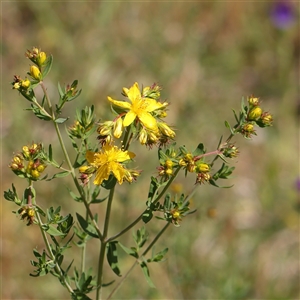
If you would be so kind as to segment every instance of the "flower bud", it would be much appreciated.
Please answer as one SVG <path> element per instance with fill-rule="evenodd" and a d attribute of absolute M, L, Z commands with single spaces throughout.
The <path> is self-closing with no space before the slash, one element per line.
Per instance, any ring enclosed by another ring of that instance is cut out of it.
<path fill-rule="evenodd" d="M 151 132 L 149 132 L 148 135 L 148 142 L 155 143 L 158 141 L 158 137 L 155 133 Z"/>
<path fill-rule="evenodd" d="M 110 135 L 112 127 L 113 127 L 114 123 L 113 121 L 107 121 L 105 122 L 100 124 L 100 125 L 97 130 L 98 133 L 102 136 Z"/>
<path fill-rule="evenodd" d="M 35 169 L 33 169 L 33 171 L 32 169 L 30 173 L 31 175 L 34 179 L 37 179 L 40 175 L 39 171 Z"/>
<path fill-rule="evenodd" d="M 28 79 L 23 80 L 21 83 L 21 85 L 24 89 L 28 89 L 31 83 Z"/>
<path fill-rule="evenodd" d="M 174 163 L 170 160 L 166 160 L 165 165 L 167 168 L 172 168 L 173 164 Z"/>
<path fill-rule="evenodd" d="M 27 213 L 29 217 L 33 217 L 35 214 L 35 210 L 31 208 L 28 208 Z"/>
<path fill-rule="evenodd" d="M 172 168 L 168 168 L 165 170 L 165 174 L 169 176 L 173 174 L 173 172 Z"/>
<path fill-rule="evenodd" d="M 245 138 L 251 138 L 252 133 L 253 134 L 256 135 L 254 128 L 254 125 L 251 123 L 246 123 L 242 128 L 241 132 Z"/>
<path fill-rule="evenodd" d="M 46 167 L 47 166 L 42 164 L 37 167 L 37 171 L 41 173 L 45 170 Z"/>
<path fill-rule="evenodd" d="M 243 130 L 246 132 L 253 133 L 254 131 L 254 125 L 251 123 L 247 123 L 243 126 Z"/>
<path fill-rule="evenodd" d="M 113 134 L 115 138 L 120 138 L 122 136 L 123 130 L 123 123 L 122 118 L 119 117 L 114 123 L 114 129 Z"/>
<path fill-rule="evenodd" d="M 36 62 L 39 67 L 41 67 L 43 65 L 47 58 L 47 56 L 45 52 L 41 52 L 37 55 Z"/>
<path fill-rule="evenodd" d="M 167 124 L 162 122 L 158 122 L 158 126 L 161 132 L 165 135 L 171 138 L 174 138 L 175 136 L 175 132 L 172 130 L 171 129 Z"/>
<path fill-rule="evenodd" d="M 144 128 L 142 129 L 141 130 L 139 134 L 139 141 L 142 145 L 146 144 L 147 140 L 147 133 L 145 129 Z"/>
<path fill-rule="evenodd" d="M 267 112 L 266 112 L 262 114 L 261 118 L 261 122 L 262 122 L 264 126 L 271 126 L 273 121 L 273 118 L 271 114 Z"/>
<path fill-rule="evenodd" d="M 248 120 L 252 121 L 257 120 L 261 117 L 262 113 L 262 109 L 258 106 L 257 106 L 253 108 L 249 111 L 248 116 Z"/>
<path fill-rule="evenodd" d="M 253 106 L 257 106 L 259 103 L 259 98 L 251 96 L 248 100 L 249 105 Z"/>
<path fill-rule="evenodd" d="M 205 163 L 201 163 L 197 165 L 197 172 L 200 172 L 205 173 L 209 171 L 210 169 L 209 165 Z"/>
<path fill-rule="evenodd" d="M 40 72 L 39 68 L 33 65 L 30 68 L 30 75 L 35 79 L 40 81 L 42 76 L 41 72 Z"/>

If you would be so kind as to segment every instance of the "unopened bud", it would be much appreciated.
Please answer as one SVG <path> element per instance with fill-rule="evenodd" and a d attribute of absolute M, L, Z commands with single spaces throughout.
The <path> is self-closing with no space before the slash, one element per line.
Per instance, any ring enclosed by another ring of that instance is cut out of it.
<path fill-rule="evenodd" d="M 115 138 L 120 138 L 122 136 L 123 130 L 123 123 L 122 118 L 119 117 L 114 123 L 114 129 L 113 134 Z"/>
<path fill-rule="evenodd" d="M 197 165 L 197 172 L 200 172 L 205 173 L 209 171 L 210 169 L 209 165 L 205 163 L 199 163 L 201 164 Z"/>
<path fill-rule="evenodd" d="M 42 76 L 41 72 L 40 72 L 39 68 L 33 65 L 30 68 L 30 75 L 35 79 L 40 81 Z"/>
<path fill-rule="evenodd" d="M 248 98 L 248 103 L 253 106 L 257 106 L 259 103 L 259 98 L 257 97 L 250 96 L 252 97 Z"/>
<path fill-rule="evenodd" d="M 172 130 L 171 129 L 167 124 L 162 122 L 158 122 L 158 126 L 161 132 L 165 135 L 171 138 L 174 138 L 175 136 L 175 132 Z"/>
<path fill-rule="evenodd" d="M 257 106 L 253 108 L 252 108 L 249 113 L 248 116 L 248 120 L 252 121 L 257 120 L 261 117 L 262 113 L 262 109 L 258 106 Z"/>
<path fill-rule="evenodd" d="M 45 52 L 40 52 L 37 56 L 36 63 L 41 67 L 43 65 L 47 58 L 47 56 Z"/>
<path fill-rule="evenodd" d="M 28 89 L 31 83 L 28 79 L 23 80 L 21 83 L 21 85 L 24 89 Z"/>

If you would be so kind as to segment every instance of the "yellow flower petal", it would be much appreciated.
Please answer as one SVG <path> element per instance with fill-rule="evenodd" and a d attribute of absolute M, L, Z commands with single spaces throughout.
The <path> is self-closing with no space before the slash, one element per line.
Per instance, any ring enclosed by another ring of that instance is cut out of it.
<path fill-rule="evenodd" d="M 87 151 L 86 154 L 86 158 L 88 162 L 89 164 L 90 162 L 90 164 L 94 162 L 94 156 L 95 152 L 89 151 Z"/>
<path fill-rule="evenodd" d="M 129 99 L 133 102 L 136 101 L 136 100 L 141 98 L 141 94 L 139 88 L 139 86 L 137 82 L 135 82 L 133 86 L 127 91 L 127 95 Z"/>
<path fill-rule="evenodd" d="M 131 108 L 131 104 L 128 102 L 115 100 L 108 96 L 109 97 L 107 97 L 109 101 L 113 103 L 116 106 L 118 106 L 125 109 L 129 109 Z"/>
<path fill-rule="evenodd" d="M 126 173 L 125 174 L 125 170 L 120 164 L 113 162 L 110 164 L 111 170 L 118 181 L 120 185 L 121 184 L 123 183 L 123 179 Z"/>
<path fill-rule="evenodd" d="M 146 104 L 146 110 L 147 112 L 151 112 L 153 111 L 161 108 L 165 106 L 161 103 L 156 101 L 157 100 L 151 99 L 147 99 L 145 100 Z"/>
<path fill-rule="evenodd" d="M 110 173 L 109 167 L 106 163 L 105 165 L 103 165 L 97 170 L 95 178 L 93 183 L 96 185 L 101 185 L 104 180 L 108 180 Z"/>
<path fill-rule="evenodd" d="M 158 131 L 158 128 L 156 119 L 150 114 L 146 112 L 142 111 L 138 116 L 143 125 L 147 128 L 153 131 Z"/>
<path fill-rule="evenodd" d="M 123 121 L 123 126 L 126 127 L 130 125 L 135 119 L 137 115 L 136 114 L 134 111 L 130 110 L 125 116 L 124 120 Z"/>

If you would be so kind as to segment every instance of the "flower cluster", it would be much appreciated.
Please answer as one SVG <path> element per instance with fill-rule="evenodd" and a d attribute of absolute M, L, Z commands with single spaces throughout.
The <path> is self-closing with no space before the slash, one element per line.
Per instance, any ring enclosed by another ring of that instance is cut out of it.
<path fill-rule="evenodd" d="M 131 88 L 123 88 L 123 95 L 130 101 L 121 101 L 108 97 L 108 99 L 112 104 L 117 116 L 113 121 L 107 121 L 99 124 L 98 130 L 99 136 L 99 140 L 103 143 L 110 143 L 114 137 L 118 139 L 122 136 L 125 129 L 131 127 L 133 132 L 138 140 L 143 145 L 151 146 L 155 144 L 160 145 L 164 145 L 171 139 L 175 138 L 175 133 L 166 123 L 161 120 L 167 116 L 166 108 L 167 110 L 168 102 L 159 102 L 161 87 L 155 84 L 145 87 L 141 92 L 137 82 L 135 82 Z"/>
<path fill-rule="evenodd" d="M 167 101 L 163 103 L 159 101 L 161 88 L 155 84 L 145 87 L 140 91 L 138 83 L 136 81 L 131 88 L 123 88 L 123 95 L 130 101 L 123 101 L 115 100 L 110 97 L 107 98 L 112 104 L 117 115 L 114 120 L 110 120 L 100 123 L 97 130 L 98 134 L 98 139 L 102 147 L 99 152 L 94 152 L 88 151 L 86 155 L 88 166 L 82 166 L 78 169 L 81 174 L 80 179 L 85 185 L 88 182 L 91 176 L 96 173 L 94 184 L 100 185 L 107 180 L 112 173 L 120 185 L 124 180 L 130 183 L 134 181 L 140 173 L 140 171 L 125 168 L 124 164 L 133 158 L 135 154 L 126 150 L 133 135 L 143 145 L 151 146 L 156 145 L 162 146 L 166 144 L 175 137 L 175 133 L 166 123 L 161 120 L 167 116 L 166 110 L 168 105 Z M 115 139 L 119 139 L 124 136 L 121 149 L 114 145 Z M 172 174 L 172 162 L 169 160 L 167 168 L 166 175 L 169 176 Z M 76 123 L 70 130 L 74 132 L 78 131 L 78 124 Z"/>
<path fill-rule="evenodd" d="M 14 76 L 14 80 L 12 83 L 13 89 L 16 89 L 22 91 L 20 92 L 25 92 L 34 84 L 41 81 L 45 75 L 43 68 L 45 65 L 47 60 L 47 56 L 46 53 L 35 47 L 33 47 L 32 51 L 29 50 L 25 53 L 26 57 L 30 59 L 30 60 L 35 64 L 30 66 L 29 72 L 27 74 L 33 79 L 29 80 L 26 76 L 24 80 L 20 76 L 16 75 Z"/>
<path fill-rule="evenodd" d="M 22 206 L 17 212 L 17 213 L 21 218 L 23 220 L 27 219 L 26 220 L 28 221 L 27 226 L 33 224 L 35 215 L 35 210 L 33 206 L 31 205 L 24 205 L 26 206 Z"/>
<path fill-rule="evenodd" d="M 45 169 L 47 165 L 45 163 L 41 157 L 43 156 L 43 149 L 41 144 L 37 144 L 33 143 L 32 145 L 28 146 L 23 146 L 21 153 L 16 154 L 13 158 L 11 163 L 9 166 L 15 174 L 16 174 L 20 177 L 27 178 L 33 180 L 38 180 L 41 174 Z"/>
<path fill-rule="evenodd" d="M 247 138 L 251 138 L 252 135 L 256 135 L 255 129 L 255 125 L 257 125 L 260 127 L 265 127 L 272 126 L 273 118 L 271 114 L 269 112 L 265 112 L 261 109 L 260 104 L 259 98 L 252 96 L 248 98 L 248 102 L 249 106 L 247 109 L 248 109 L 246 116 L 246 121 L 241 128 L 240 131 L 243 135 L 243 136 Z"/>

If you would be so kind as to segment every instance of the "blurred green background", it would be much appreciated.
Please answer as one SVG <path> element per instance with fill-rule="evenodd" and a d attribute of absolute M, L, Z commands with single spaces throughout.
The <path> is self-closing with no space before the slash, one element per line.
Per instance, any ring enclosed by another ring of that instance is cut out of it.
<path fill-rule="evenodd" d="M 228 132 L 224 125 L 225 120 L 233 123 L 232 109 L 239 110 L 241 98 L 253 94 L 261 98 L 263 108 L 274 115 L 274 126 L 258 132 L 258 136 L 251 141 L 235 138 L 242 154 L 233 162 L 236 167 L 235 175 L 226 184 L 235 186 L 230 189 L 219 189 L 206 185 L 199 188 L 192 204 L 198 211 L 184 220 L 180 228 L 172 227 L 156 246 L 157 251 L 169 246 L 167 261 L 149 267 L 156 289 L 150 289 L 137 267 L 113 299 L 299 299 L 299 183 L 297 187 L 299 167 L 298 122 L 299 108 L 299 2 L 286 2 L 291 6 L 285 11 L 286 23 L 282 22 L 276 2 L 269 1 L 255 2 L 190 2 L 130 1 L 64 2 L 21 2 L 7 1 L 2 4 L 2 190 L 7 190 L 13 181 L 21 195 L 25 182 L 14 176 L 7 166 L 13 154 L 32 141 L 55 145 L 57 140 L 50 123 L 37 121 L 26 109 L 29 105 L 10 85 L 15 74 L 25 76 L 30 63 L 24 56 L 26 50 L 36 46 L 54 56 L 54 66 L 45 83 L 53 100 L 57 96 L 56 83 L 67 84 L 77 78 L 83 91 L 80 98 L 70 104 L 64 115 L 71 117 L 68 126 L 72 124 L 76 109 L 95 104 L 97 117 L 106 120 L 112 117 L 106 97 L 120 98 L 122 86 L 129 87 L 136 81 L 146 86 L 156 82 L 163 86 L 162 97 L 171 103 L 167 121 L 177 128 L 177 143 L 192 149 L 201 141 L 210 150 L 214 150 L 221 135 L 227 136 Z M 68 293 L 50 276 L 36 278 L 28 277 L 33 268 L 28 260 L 33 259 L 32 248 L 44 249 L 37 226 L 28 227 L 10 212 L 17 208 L 3 199 L 1 204 L 2 284 L 2 299 L 68 299 Z M 125 184 L 118 188 L 114 211 L 111 234 L 116 232 L 140 214 L 144 208 L 150 175 L 155 175 L 156 150 L 149 151 L 144 148 L 137 154 L 138 167 L 145 170 L 139 181 L 128 189 Z M 72 187 L 72 183 L 67 180 L 36 184 L 40 204 L 44 207 L 61 205 L 64 213 L 79 210 L 83 213 L 83 208 L 68 197 L 67 187 Z M 89 248 L 88 264 L 95 266 L 98 246 L 94 241 Z M 121 269 L 124 275 L 134 260 L 122 255 Z M 186 181 L 177 181 L 187 190 L 192 189 L 195 178 L 190 175 Z M 133 244 L 130 234 L 121 240 L 127 247 Z M 118 280 L 108 268 L 105 281 Z M 154 232 L 163 225 L 158 222 L 148 229 Z M 54 147 L 59 162 L 61 153 Z"/>

